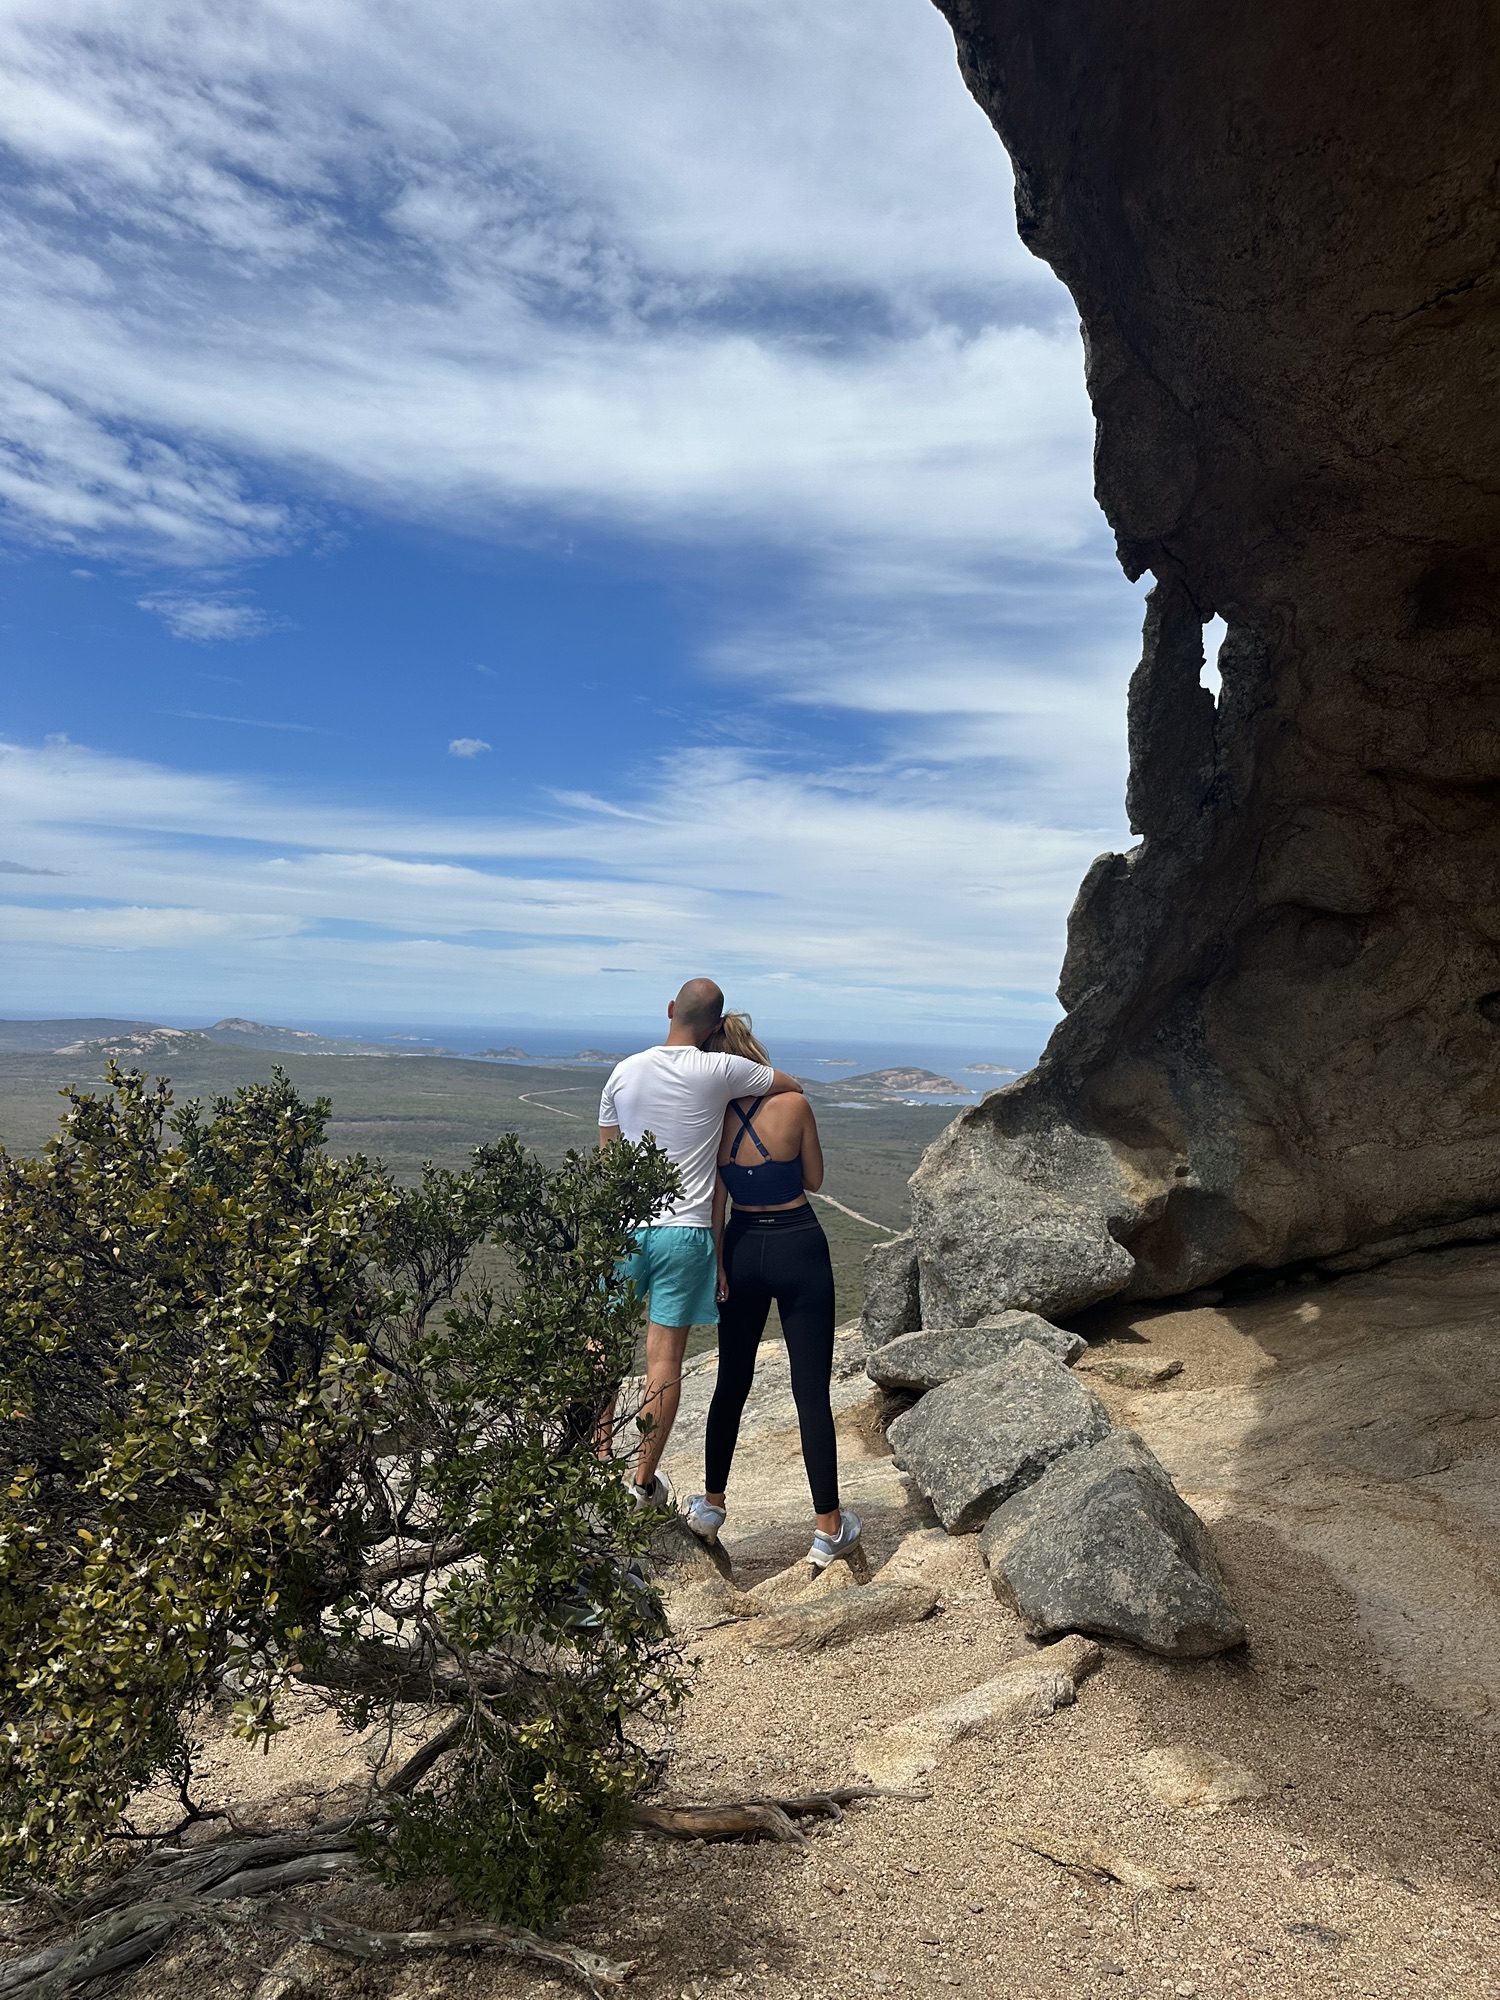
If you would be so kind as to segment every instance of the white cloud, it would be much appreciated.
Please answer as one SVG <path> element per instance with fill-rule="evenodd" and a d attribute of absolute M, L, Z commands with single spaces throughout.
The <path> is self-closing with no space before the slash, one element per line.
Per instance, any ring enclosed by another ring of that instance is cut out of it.
<path fill-rule="evenodd" d="M 290 934 L 298 928 L 294 920 L 277 916 L 244 916 L 193 908 L 117 906 L 63 908 L 0 904 L 0 925 L 14 948 L 32 944 L 62 945 L 73 952 L 93 950 L 116 951 L 196 946 L 207 940 L 235 938 L 248 942 Z"/>
<path fill-rule="evenodd" d="M 14 532 L 65 547 L 141 555 L 160 561 L 193 564 L 266 553 L 286 542 L 293 518 L 286 505 L 246 499 L 241 479 L 203 446 L 165 440 L 133 426 L 104 382 L 94 385 L 76 367 L 94 332 L 83 317 L 75 323 L 38 289 L 37 278 L 12 270 L 6 274 L 10 299 L 0 311 L 7 321 L 34 309 L 61 345 L 50 357 L 38 326 L 0 375 L 0 515 Z"/>
<path fill-rule="evenodd" d="M 552 815 L 439 819 L 337 808 L 233 779 L 189 777 L 70 745 L 0 753 L 0 828 L 8 845 L 43 854 L 69 873 L 68 901 L 38 894 L 16 939 L 15 983 L 37 995 L 64 950 L 78 991 L 113 991 L 114 970 L 86 982 L 77 967 L 90 951 L 212 946 L 209 958 L 184 976 L 234 993 L 296 989 L 305 1012 L 326 1015 L 379 1001 L 378 1012 L 490 1018 L 553 1004 L 560 985 L 582 994 L 606 965 L 638 969 L 618 983 L 619 1007 L 651 1007 L 685 965 L 714 964 L 749 999 L 773 976 L 782 1021 L 826 1019 L 1050 1022 L 1062 913 L 1081 870 L 1115 830 L 1031 824 L 884 769 L 795 774 L 745 752 L 704 751 L 670 760 L 628 801 L 559 799 Z"/>
<path fill-rule="evenodd" d="M 0 251 L 0 511 L 17 535 L 197 574 L 139 600 L 185 640 L 242 640 L 268 628 L 228 566 L 281 551 L 346 505 L 493 538 L 544 539 L 578 526 L 777 559 L 775 603 L 720 627 L 683 740 L 628 794 L 559 800 L 548 817 L 401 815 L 56 746 L 0 757 L 16 849 L 67 867 L 73 908 L 39 897 L 26 962 L 39 1004 L 52 968 L 106 950 L 104 908 L 124 911 L 100 1000 L 159 1009 L 165 989 L 225 1006 L 425 1012 L 546 1008 L 611 967 L 612 1005 L 648 1004 L 682 964 L 713 963 L 802 1017 L 1048 1019 L 1064 914 L 1083 866 L 1120 833 L 1123 683 L 1136 602 L 1112 568 L 1090 489 L 1091 429 L 1068 298 L 1014 237 L 1005 154 L 957 79 L 950 33 L 923 0 L 757 0 L 715 10 L 696 0 L 443 0 L 395 11 L 370 0 L 261 0 L 250 9 L 126 0 L 10 0 L 0 14 L 0 136 L 16 166 Z M 210 715 L 245 731 L 307 730 L 301 722 Z M 455 737 L 453 756 L 482 756 L 483 738 Z"/>
<path fill-rule="evenodd" d="M 816 9 L 776 0 L 716 15 L 678 0 L 639 0 L 626 23 L 610 0 L 563 0 L 547 8 L 453 0 L 395 18 L 368 4 L 286 0 L 242 14 L 193 3 L 166 16 L 136 0 L 17 0 L 0 28 L 0 59 L 13 81 L 0 129 L 22 164 L 22 188 L 0 246 L 14 454 L 0 469 L 0 499 L 44 534 L 195 562 L 275 547 L 297 524 L 286 504 L 252 498 L 246 464 L 388 511 L 503 527 L 511 510 L 542 508 L 671 535 L 756 535 L 842 554 L 866 543 L 1070 549 L 1089 533 L 1088 438 L 1076 338 L 1063 296 L 1014 240 L 1003 152 L 957 82 L 947 28 L 911 0 L 845 0 Z"/>
<path fill-rule="evenodd" d="M 276 621 L 238 596 L 194 596 L 179 592 L 156 592 L 138 600 L 139 608 L 159 616 L 173 637 L 203 643 L 251 639 L 273 630 Z"/>

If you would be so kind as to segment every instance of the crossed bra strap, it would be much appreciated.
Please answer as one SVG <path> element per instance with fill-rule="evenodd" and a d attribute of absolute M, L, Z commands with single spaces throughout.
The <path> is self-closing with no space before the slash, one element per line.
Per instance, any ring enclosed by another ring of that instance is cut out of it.
<path fill-rule="evenodd" d="M 731 1107 L 740 1121 L 741 1129 L 735 1136 L 729 1156 L 729 1163 L 736 1163 L 739 1146 L 747 1134 L 764 1161 L 771 1162 L 771 1156 L 755 1131 L 752 1121 L 765 1099 L 762 1095 L 754 1100 L 748 1113 L 741 1110 L 738 1101 L 731 1100 Z"/>

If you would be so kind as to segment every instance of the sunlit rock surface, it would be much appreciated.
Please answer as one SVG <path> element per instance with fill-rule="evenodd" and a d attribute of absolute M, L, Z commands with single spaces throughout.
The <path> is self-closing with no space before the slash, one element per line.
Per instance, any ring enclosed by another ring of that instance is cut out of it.
<path fill-rule="evenodd" d="M 1167 0 L 944 0 L 965 77 L 1013 156 L 1021 234 L 1070 286 L 1083 322 L 1097 431 L 1097 486 L 1128 574 L 1157 577 L 1130 699 L 1130 817 L 1140 845 L 1094 864 L 1075 903 L 1060 992 L 1068 1013 L 1034 1074 L 959 1116 L 914 1180 L 922 1326 L 964 1324 L 1006 1305 L 1061 1313 L 1113 1294 L 1169 1296 L 1230 1272 L 1500 1232 L 1500 458 L 1495 103 L 1500 101 L 1500 14 L 1472 0 L 1393 5 L 1278 0 L 1221 9 Z M 1220 700 L 1200 684 L 1203 623 L 1226 620 Z"/>

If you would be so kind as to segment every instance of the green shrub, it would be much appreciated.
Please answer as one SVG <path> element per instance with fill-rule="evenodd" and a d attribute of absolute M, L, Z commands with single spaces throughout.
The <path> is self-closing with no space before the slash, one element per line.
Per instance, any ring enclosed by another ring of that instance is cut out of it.
<path fill-rule="evenodd" d="M 594 1849 L 648 1771 L 631 1726 L 681 1694 L 657 1599 L 638 1567 L 646 1527 L 592 1435 L 598 1413 L 631 1361 L 639 1308 L 612 1266 L 676 1177 L 655 1148 L 610 1147 L 547 1171 L 510 1135 L 479 1151 L 465 1174 L 427 1170 L 419 1188 L 399 1189 L 377 1165 L 325 1152 L 326 1101 L 304 1104 L 285 1077 L 172 1115 L 167 1086 L 113 1070 L 107 1095 L 73 1094 L 59 1134 L 35 1161 L 0 1156 L 0 1880 L 76 1875 L 127 1824 L 131 1796 L 168 1776 L 190 1805 L 195 1720 L 229 1686 L 240 1733 L 264 1740 L 282 1726 L 277 1701 L 292 1680 L 323 1690 L 350 1725 L 423 1718 L 453 1743 L 405 1800 L 371 1813 L 363 1836 L 371 1858 L 396 1873 L 444 1872 L 495 1914 L 537 1923 L 580 1891 Z M 476 1283 L 476 1253 L 505 1277 Z"/>

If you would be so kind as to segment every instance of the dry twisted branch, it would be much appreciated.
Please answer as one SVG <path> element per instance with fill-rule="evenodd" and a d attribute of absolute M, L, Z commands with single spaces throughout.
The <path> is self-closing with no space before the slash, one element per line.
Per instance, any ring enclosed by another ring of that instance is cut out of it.
<path fill-rule="evenodd" d="M 876 1787 L 852 1786 L 789 1798 L 758 1798 L 707 1804 L 636 1806 L 631 1819 L 636 1828 L 678 1838 L 714 1840 L 764 1836 L 777 1841 L 807 1845 L 805 1838 L 792 1821 L 806 1817 L 843 1818 L 843 1807 L 862 1799 L 883 1798 L 912 1801 L 929 1798 L 929 1793 L 896 1791 Z"/>
<path fill-rule="evenodd" d="M 77 1904 L 74 1918 L 94 1919 L 80 1932 L 0 1964 L 0 2000 L 58 2000 L 71 1989 L 128 1969 L 155 1953 L 182 1924 L 260 1923 L 346 1956 L 365 1960 L 450 1951 L 495 1951 L 549 1965 L 580 1977 L 596 1997 L 622 1984 L 633 1968 L 579 1947 L 497 1924 L 467 1924 L 429 1931 L 377 1931 L 281 1898 L 277 1892 L 335 1876 L 359 1865 L 350 1835 L 355 1821 L 347 1819 L 296 1832 L 224 1838 L 194 1850 L 162 1849 Z M 633 1825 L 669 1837 L 712 1840 L 752 1837 L 807 1844 L 794 1822 L 801 1818 L 842 1819 L 845 1806 L 864 1799 L 923 1800 L 931 1794 L 853 1785 L 799 1796 L 635 1808 Z M 441 1733 L 398 1773 L 387 1791 L 420 1777 L 456 1734 L 456 1728 Z"/>
<path fill-rule="evenodd" d="M 129 1968 L 152 1954 L 182 1924 L 261 1924 L 347 1957 L 369 1960 L 412 1954 L 488 1950 L 536 1961 L 581 1977 L 595 1997 L 621 1985 L 634 1968 L 633 1962 L 619 1963 L 583 1948 L 495 1924 L 472 1924 L 431 1931 L 378 1931 L 284 1900 L 258 1901 L 253 1893 L 238 1898 L 172 1897 L 139 1903 L 110 1915 L 83 1934 L 0 1966 L 0 1992 L 9 2000 L 56 2000 L 71 1989 Z"/>

